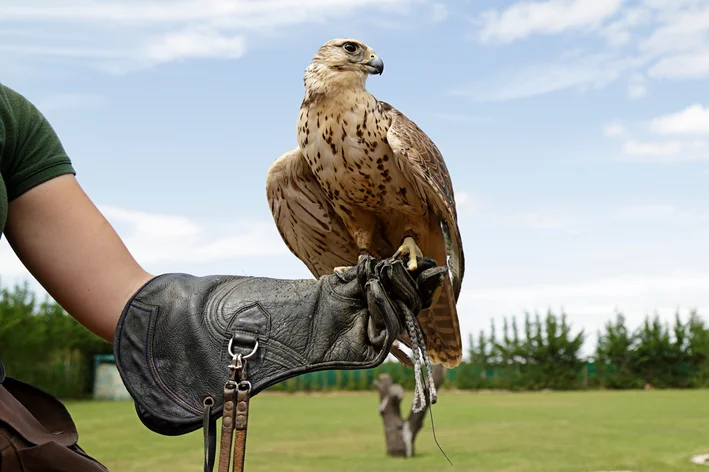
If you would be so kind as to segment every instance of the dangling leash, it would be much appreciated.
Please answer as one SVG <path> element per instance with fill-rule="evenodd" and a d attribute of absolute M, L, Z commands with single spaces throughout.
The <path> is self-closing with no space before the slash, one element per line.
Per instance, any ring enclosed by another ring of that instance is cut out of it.
<path fill-rule="evenodd" d="M 244 466 L 251 384 L 247 377 L 246 371 L 247 359 L 253 356 L 259 347 L 258 339 L 252 352 L 245 356 L 232 352 L 233 338 L 229 341 L 228 350 L 232 360 L 229 366 L 230 374 L 224 388 L 224 401 L 222 417 L 222 433 L 219 454 L 218 472 L 243 472 Z M 212 472 L 215 460 L 216 444 L 216 420 L 212 420 L 210 416 L 214 401 L 210 396 L 204 399 L 204 420 L 203 424 L 205 444 L 205 451 L 204 472 Z"/>

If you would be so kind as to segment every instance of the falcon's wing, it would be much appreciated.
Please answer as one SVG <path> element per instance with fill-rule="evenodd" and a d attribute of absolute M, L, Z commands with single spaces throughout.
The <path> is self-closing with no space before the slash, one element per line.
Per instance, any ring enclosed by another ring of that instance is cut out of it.
<path fill-rule="evenodd" d="M 430 138 L 412 121 L 399 111 L 387 103 L 379 101 L 383 112 L 390 115 L 393 120 L 387 134 L 387 142 L 394 152 L 399 166 L 416 189 L 418 197 L 427 203 L 442 220 L 442 230 L 446 244 L 447 262 L 451 271 L 454 296 L 457 302 L 464 273 L 464 254 L 457 219 L 457 213 L 452 183 L 447 167 L 439 150 Z"/>
<path fill-rule="evenodd" d="M 277 227 L 284 241 L 293 254 L 302 261 L 316 278 L 333 272 L 334 267 L 351 265 L 358 259 L 358 252 L 354 241 L 333 209 L 299 149 L 295 148 L 283 155 L 272 164 L 267 175 L 267 198 Z"/>

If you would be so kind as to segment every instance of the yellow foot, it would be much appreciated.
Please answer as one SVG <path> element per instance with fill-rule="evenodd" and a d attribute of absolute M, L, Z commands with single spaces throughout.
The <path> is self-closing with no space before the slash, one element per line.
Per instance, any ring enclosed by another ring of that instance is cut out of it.
<path fill-rule="evenodd" d="M 417 269 L 417 257 L 423 257 L 422 251 L 420 249 L 416 244 L 412 237 L 406 237 L 402 244 L 394 255 L 394 258 L 408 255 L 409 257 L 408 265 L 407 266 L 410 271 L 413 271 Z"/>

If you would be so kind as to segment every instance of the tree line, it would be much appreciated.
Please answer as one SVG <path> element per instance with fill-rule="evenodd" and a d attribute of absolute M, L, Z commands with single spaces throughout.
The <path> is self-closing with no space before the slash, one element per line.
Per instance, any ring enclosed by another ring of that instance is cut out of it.
<path fill-rule="evenodd" d="M 93 378 L 93 357 L 97 354 L 112 354 L 112 345 L 92 333 L 71 317 L 54 301 L 48 297 L 38 301 L 36 294 L 25 283 L 11 288 L 0 286 L 0 359 L 5 366 L 6 374 L 33 384 L 57 396 L 68 398 L 78 398 L 91 394 Z"/>
<path fill-rule="evenodd" d="M 526 313 L 521 331 L 516 317 L 504 318 L 500 334 L 493 320 L 488 331 L 481 331 L 476 339 L 469 338 L 470 350 L 467 361 L 456 370 L 454 384 L 460 389 L 496 388 L 514 390 L 528 390 L 551 389 L 568 390 L 590 388 L 628 389 L 650 387 L 657 388 L 693 388 L 709 386 L 709 327 L 696 310 L 690 311 L 687 321 L 683 322 L 677 312 L 672 324 L 662 321 L 658 315 L 646 316 L 644 322 L 634 330 L 629 330 L 623 313 L 617 313 L 596 335 L 596 344 L 592 355 L 584 356 L 580 353 L 588 335 L 582 330 L 574 331 L 567 321 L 567 315 L 563 312 L 557 316 L 551 310 L 543 317 Z"/>
<path fill-rule="evenodd" d="M 574 330 L 568 322 L 566 313 L 556 314 L 549 310 L 544 316 L 526 313 L 521 322 L 516 317 L 504 318 L 500 327 L 492 319 L 489 328 L 469 338 L 470 349 L 461 365 L 447 372 L 443 388 L 472 389 L 501 389 L 519 391 L 548 389 L 565 390 L 597 388 L 622 389 L 644 388 L 648 385 L 658 388 L 696 388 L 709 386 L 709 327 L 697 311 L 692 311 L 685 322 L 677 313 L 673 323 L 662 322 L 658 315 L 650 316 L 635 330 L 630 330 L 622 313 L 617 313 L 596 335 L 595 349 L 589 357 L 581 354 L 588 335 L 582 330 Z M 0 357 L 10 375 L 32 383 L 63 398 L 79 398 L 91 395 L 93 380 L 93 360 L 95 355 L 113 353 L 111 344 L 94 335 L 72 318 L 55 302 L 48 297 L 41 301 L 26 284 L 0 288 Z M 371 390 L 373 380 L 381 373 L 390 373 L 393 381 L 411 390 L 414 384 L 413 370 L 398 363 L 386 362 L 373 370 L 328 371 L 306 374 L 272 386 L 271 391 Z"/>

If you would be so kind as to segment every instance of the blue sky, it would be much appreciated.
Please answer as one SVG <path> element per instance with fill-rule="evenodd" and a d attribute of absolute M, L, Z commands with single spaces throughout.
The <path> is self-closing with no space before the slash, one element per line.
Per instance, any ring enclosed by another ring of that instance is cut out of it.
<path fill-rule="evenodd" d="M 694 307 L 709 314 L 709 4 L 704 0 L 584 0 L 435 2 L 420 0 L 351 1 L 99 0 L 27 0 L 20 2 L 0 0 L 0 81 L 24 94 L 44 112 L 59 134 L 78 171 L 77 179 L 119 232 L 139 262 L 154 273 L 177 271 L 201 275 L 222 273 L 293 278 L 310 277 L 304 266 L 287 251 L 275 228 L 265 197 L 265 174 L 272 161 L 295 146 L 295 122 L 303 92 L 302 73 L 320 44 L 334 37 L 355 37 L 373 47 L 385 61 L 385 74 L 368 79 L 369 91 L 403 111 L 431 136 L 444 154 L 455 188 L 467 265 L 459 309 L 464 334 L 487 328 L 491 318 L 564 307 L 575 328 L 584 328 L 595 341 L 595 331 L 618 310 L 625 312 L 632 327 L 655 310 L 667 320 Z M 29 277 L 4 241 L 0 241 L 0 275 L 5 283 Z"/>

